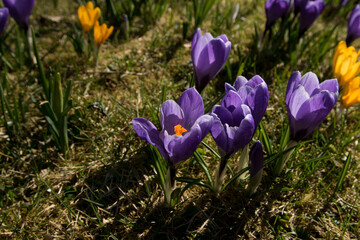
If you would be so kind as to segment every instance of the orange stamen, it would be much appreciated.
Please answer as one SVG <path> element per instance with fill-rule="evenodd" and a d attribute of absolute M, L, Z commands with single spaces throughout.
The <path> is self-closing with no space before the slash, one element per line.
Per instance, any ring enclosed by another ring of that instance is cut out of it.
<path fill-rule="evenodd" d="M 184 133 L 188 131 L 179 124 L 174 127 L 174 131 L 176 135 L 182 136 L 183 132 Z"/>

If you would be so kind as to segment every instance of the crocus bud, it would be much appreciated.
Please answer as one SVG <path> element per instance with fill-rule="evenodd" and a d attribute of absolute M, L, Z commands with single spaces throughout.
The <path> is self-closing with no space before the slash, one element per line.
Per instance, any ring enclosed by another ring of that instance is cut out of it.
<path fill-rule="evenodd" d="M 263 173 L 264 161 L 264 156 L 263 152 L 262 145 L 258 140 L 252 147 L 249 154 L 250 175 L 250 181 L 247 190 L 249 194 L 250 195 L 254 194 L 260 184 L 262 177 Z"/>
<path fill-rule="evenodd" d="M 227 60 L 231 47 L 231 43 L 225 35 L 221 35 L 215 38 L 214 39 L 210 33 L 201 34 L 200 28 L 198 28 L 194 34 L 192 41 L 191 50 L 192 60 L 194 69 L 195 77 L 195 87 L 200 93 L 210 81 L 212 79 L 218 74 L 225 64 Z"/>
<path fill-rule="evenodd" d="M 326 80 L 320 84 L 317 77 L 314 73 L 310 72 L 301 77 L 301 73 L 297 71 L 292 74 L 289 80 L 286 93 L 286 105 L 290 128 L 290 140 L 298 141 L 309 135 L 325 118 L 334 106 L 338 97 L 338 83 L 337 79 Z"/>
<path fill-rule="evenodd" d="M 7 23 L 8 19 L 9 12 L 7 8 L 1 8 L 0 11 L 0 35 L 3 32 Z"/>
<path fill-rule="evenodd" d="M 325 7 L 325 2 L 322 0 L 315 0 L 313 1 L 308 1 L 305 6 L 301 9 L 300 16 L 300 29 L 299 27 L 300 36 L 304 33 L 305 33 L 307 29 L 309 29 L 319 15 L 321 14 Z"/>
<path fill-rule="evenodd" d="M 348 25 L 346 41 L 347 45 L 349 45 L 355 40 L 360 37 L 360 4 L 357 4 L 353 10 L 352 11 L 350 16 L 348 20 Z"/>
<path fill-rule="evenodd" d="M 99 7 L 94 8 L 93 3 L 90 1 L 88 1 L 86 5 L 81 5 L 78 9 L 78 17 L 84 31 L 85 32 L 89 32 L 98 20 L 100 18 L 101 12 Z"/>
<path fill-rule="evenodd" d="M 280 17 L 284 17 L 288 12 L 291 4 L 291 1 L 289 0 L 267 0 L 265 4 L 265 10 L 267 19 L 266 26 L 267 29 L 271 27 Z"/>
<path fill-rule="evenodd" d="M 95 24 L 94 29 L 94 39 L 97 45 L 98 46 L 99 46 L 106 41 L 111 34 L 113 30 L 113 26 L 112 26 L 108 28 L 106 24 L 99 25 L 99 21 L 98 20 Z"/>
<path fill-rule="evenodd" d="M 18 25 L 26 31 L 29 29 L 29 20 L 32 10 L 34 6 L 35 0 L 3 0 L 5 7 L 9 9 L 9 12 L 12 18 L 14 18 Z"/>
<path fill-rule="evenodd" d="M 257 127 L 265 113 L 268 105 L 269 94 L 267 84 L 258 74 L 249 80 L 242 76 L 238 76 L 235 81 L 233 86 L 225 82 L 225 90 L 227 94 L 231 90 L 232 90 L 238 93 L 243 103 L 248 106 L 251 110 L 252 115 L 254 119 L 255 127 Z"/>

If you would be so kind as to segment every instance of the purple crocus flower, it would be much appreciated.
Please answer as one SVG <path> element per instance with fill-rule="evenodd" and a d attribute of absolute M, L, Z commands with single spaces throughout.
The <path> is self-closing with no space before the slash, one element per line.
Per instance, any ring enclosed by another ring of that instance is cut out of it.
<path fill-rule="evenodd" d="M 136 118 L 132 120 L 133 127 L 139 136 L 144 140 L 157 147 L 160 153 L 168 162 L 171 166 L 175 166 L 180 163 L 188 159 L 195 151 L 198 145 L 211 129 L 213 118 L 211 115 L 204 115 L 204 106 L 202 98 L 195 88 L 190 88 L 184 92 L 177 102 L 170 100 L 164 102 L 161 107 L 161 119 L 160 121 L 162 130 L 160 131 L 148 120 L 144 118 Z"/>
<path fill-rule="evenodd" d="M 290 136 L 291 140 L 298 141 L 307 136 L 322 122 L 334 106 L 338 97 L 338 90 L 339 88 L 337 79 L 326 80 L 320 84 L 315 73 L 310 72 L 301 77 L 301 73 L 297 71 L 292 74 L 289 80 L 286 93 L 286 104 L 290 128 Z"/>
<path fill-rule="evenodd" d="M 35 0 L 3 0 L 4 5 L 9 9 L 9 14 L 13 17 L 20 27 L 27 31 L 29 27 L 29 18 L 31 13 L 34 6 Z"/>
<path fill-rule="evenodd" d="M 307 29 L 309 29 L 314 22 L 322 12 L 324 10 L 325 6 L 325 2 L 322 0 L 316 0 L 312 1 L 307 1 L 306 5 L 301 9 L 300 16 L 300 26 L 299 28 L 300 36 L 304 33 L 305 33 Z"/>
<path fill-rule="evenodd" d="M 249 195 L 251 195 L 255 193 L 261 181 L 261 179 L 263 174 L 264 160 L 264 155 L 262 145 L 260 141 L 256 141 L 258 142 L 255 142 L 250 151 L 249 155 L 250 175 L 250 181 L 247 189 L 249 193 Z"/>
<path fill-rule="evenodd" d="M 268 105 L 268 101 L 269 97 L 268 88 L 266 83 L 258 74 L 248 81 L 245 77 L 239 75 L 235 81 L 233 86 L 225 82 L 225 90 L 227 94 L 230 90 L 237 92 L 241 99 L 241 102 L 246 105 L 251 109 L 252 117 L 253 115 L 255 127 L 257 127 L 266 111 Z"/>
<path fill-rule="evenodd" d="M 265 9 L 267 20 L 266 24 L 266 28 L 269 29 L 280 17 L 284 17 L 288 12 L 291 4 L 291 0 L 267 0 L 265 4 Z"/>
<path fill-rule="evenodd" d="M 7 8 L 1 8 L 0 11 L 0 35 L 3 32 L 7 23 L 8 19 L 9 12 Z"/>
<path fill-rule="evenodd" d="M 357 4 L 353 10 L 352 11 L 350 16 L 348 20 L 348 25 L 346 41 L 347 46 L 348 46 L 355 40 L 360 37 L 360 4 Z"/>
<path fill-rule="evenodd" d="M 229 54 L 231 47 L 231 43 L 228 39 L 226 35 L 221 35 L 215 38 L 214 39 L 210 33 L 201 34 L 200 28 L 198 28 L 194 34 L 192 41 L 191 50 L 192 60 L 194 69 L 195 77 L 195 87 L 200 93 L 210 81 L 212 79 L 218 74 L 225 64 Z"/>
<path fill-rule="evenodd" d="M 217 145 L 220 149 L 221 155 L 225 158 L 229 158 L 233 154 L 242 148 L 249 143 L 255 130 L 254 119 L 251 113 L 251 109 L 247 105 L 243 104 L 243 101 L 238 93 L 232 90 L 229 90 L 222 100 L 220 105 L 216 105 L 212 110 L 212 113 L 214 117 L 213 125 L 211 129 L 211 133 Z"/>

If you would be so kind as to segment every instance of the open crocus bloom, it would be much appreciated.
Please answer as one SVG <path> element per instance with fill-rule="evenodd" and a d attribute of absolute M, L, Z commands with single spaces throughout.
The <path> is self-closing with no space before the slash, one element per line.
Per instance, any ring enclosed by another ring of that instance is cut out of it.
<path fill-rule="evenodd" d="M 200 95 L 193 87 L 184 92 L 177 102 L 170 100 L 164 102 L 161 107 L 161 119 L 160 121 L 162 130 L 160 132 L 151 122 L 144 118 L 136 118 L 132 120 L 133 127 L 139 136 L 144 140 L 157 147 L 160 153 L 168 162 L 170 164 L 174 166 L 188 159 L 195 151 L 197 147 L 210 130 L 213 121 L 213 117 L 209 115 L 204 115 L 204 106 L 203 101 Z"/>
<path fill-rule="evenodd" d="M 5 7 L 9 9 L 9 12 L 12 18 L 14 18 L 18 25 L 26 31 L 29 29 L 29 20 L 32 10 L 34 6 L 35 0 L 3 0 Z"/>
<path fill-rule="evenodd" d="M 99 25 L 99 24 L 98 20 L 95 24 L 94 29 L 94 39 L 97 45 L 99 46 L 106 41 L 111 34 L 113 30 L 113 26 L 112 26 L 108 28 L 106 24 Z"/>
<path fill-rule="evenodd" d="M 289 0 L 267 0 L 265 4 L 265 9 L 267 20 L 266 24 L 266 28 L 270 28 L 280 17 L 283 17 L 288 13 L 291 1 Z"/>
<path fill-rule="evenodd" d="M 301 9 L 300 18 L 300 29 L 299 27 L 300 34 L 304 33 L 307 29 L 309 29 L 314 22 L 322 12 L 324 10 L 325 6 L 325 2 L 322 0 L 315 0 L 313 1 L 307 1 L 306 5 Z"/>
<path fill-rule="evenodd" d="M 337 47 L 334 55 L 332 68 L 334 76 L 338 79 L 339 85 L 342 86 L 348 83 L 360 73 L 360 61 L 358 61 L 358 59 L 360 55 L 360 49 L 357 53 L 353 46 L 347 47 L 346 43 L 344 41 L 340 41 Z"/>
<path fill-rule="evenodd" d="M 348 20 L 348 26 L 347 33 L 346 42 L 348 45 L 350 44 L 355 40 L 360 37 L 360 4 L 357 4 L 353 10 Z"/>
<path fill-rule="evenodd" d="M 225 64 L 229 55 L 231 47 L 231 43 L 225 35 L 221 35 L 215 38 L 214 39 L 210 33 L 201 34 L 202 33 L 199 27 L 194 34 L 192 41 L 191 50 L 192 60 L 194 69 L 195 77 L 195 87 L 200 93 L 210 81 L 212 79 L 218 74 Z"/>
<path fill-rule="evenodd" d="M 7 8 L 1 8 L 0 11 L 0 35 L 3 32 L 7 23 L 8 19 L 9 12 Z"/>
<path fill-rule="evenodd" d="M 342 92 L 341 101 L 343 107 L 346 108 L 359 102 L 360 102 L 360 77 L 356 77 L 347 84 L 344 87 Z"/>
<path fill-rule="evenodd" d="M 101 13 L 100 9 L 98 7 L 94 8 L 93 3 L 90 1 L 84 6 L 85 5 L 81 5 L 78 9 L 78 17 L 82 26 L 83 30 L 86 32 L 90 31 L 92 27 L 93 27 L 100 17 Z"/>
<path fill-rule="evenodd" d="M 338 97 L 338 84 L 337 79 L 326 80 L 320 84 L 317 77 L 314 73 L 310 72 L 301 77 L 301 73 L 297 71 L 292 74 L 289 80 L 286 93 L 286 104 L 290 128 L 290 136 L 291 140 L 298 141 L 310 134 L 325 118 L 334 106 Z"/>
<path fill-rule="evenodd" d="M 255 128 L 253 116 L 251 114 L 251 110 L 248 106 L 244 104 L 240 96 L 236 91 L 230 90 L 224 97 L 220 105 L 214 106 L 212 113 L 214 117 L 214 121 L 213 125 L 211 129 L 211 133 L 217 145 L 220 149 L 221 155 L 228 158 L 233 154 L 242 148 L 249 143 L 252 137 Z"/>
<path fill-rule="evenodd" d="M 248 81 L 245 77 L 241 76 L 237 77 L 235 81 L 233 86 L 225 82 L 225 90 L 227 94 L 230 90 L 237 92 L 241 99 L 242 103 L 248 106 L 251 110 L 252 115 L 254 119 L 255 127 L 259 124 L 261 120 L 267 109 L 269 96 L 268 89 L 266 82 L 258 75 L 256 75 Z"/>

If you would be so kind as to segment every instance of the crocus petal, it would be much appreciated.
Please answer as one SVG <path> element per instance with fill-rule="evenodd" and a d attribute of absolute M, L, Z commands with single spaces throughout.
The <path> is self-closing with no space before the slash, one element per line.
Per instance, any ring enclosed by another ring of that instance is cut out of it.
<path fill-rule="evenodd" d="M 310 95 L 312 95 L 312 92 L 319 87 L 319 82 L 317 77 L 316 74 L 312 73 L 313 72 L 308 72 L 303 76 L 299 82 L 304 88 L 306 92 Z"/>
<path fill-rule="evenodd" d="M 301 73 L 299 71 L 295 71 L 297 72 L 292 73 L 288 82 L 286 93 L 286 103 L 288 106 L 290 99 L 290 98 L 297 85 L 301 78 Z"/>
<path fill-rule="evenodd" d="M 209 132 L 210 132 L 213 122 L 214 117 L 212 115 L 208 114 L 202 116 L 197 119 L 193 126 L 199 126 L 201 130 L 201 139 L 202 141 Z"/>
<path fill-rule="evenodd" d="M 229 91 L 224 97 L 221 102 L 221 106 L 225 107 L 226 108 L 231 112 L 235 110 L 236 107 L 241 105 L 242 103 L 242 101 L 240 97 L 237 93 L 233 91 Z"/>
<path fill-rule="evenodd" d="M 185 120 L 184 126 L 186 129 L 190 129 L 194 123 L 198 118 L 204 114 L 204 106 L 203 101 L 200 95 L 196 89 L 195 88 L 191 88 L 187 90 L 181 95 L 181 96 L 178 101 L 178 105 L 180 106 L 183 111 Z"/>
<path fill-rule="evenodd" d="M 218 105 L 217 105 L 213 107 L 212 112 L 213 114 L 217 115 L 221 122 L 223 124 L 228 123 L 226 124 L 233 125 L 233 120 L 232 113 L 226 108 L 222 106 Z"/>
<path fill-rule="evenodd" d="M 235 81 L 234 83 L 234 87 L 236 90 L 237 91 L 244 85 L 248 83 L 248 80 L 244 77 L 242 76 L 238 76 Z"/>
<path fill-rule="evenodd" d="M 3 32 L 7 23 L 8 19 L 9 12 L 7 8 L 1 8 L 0 11 L 0 35 Z"/>
<path fill-rule="evenodd" d="M 346 40 L 346 44 L 348 45 L 352 43 L 355 40 L 360 37 L 360 4 L 357 4 L 354 9 L 353 9 L 348 21 L 347 35 Z"/>
<path fill-rule="evenodd" d="M 179 124 L 183 127 L 184 127 L 184 113 L 180 106 L 174 101 L 172 100 L 167 100 L 162 104 L 161 109 L 161 125 L 162 129 L 168 132 L 168 134 L 173 135 L 174 133 L 174 127 Z"/>
<path fill-rule="evenodd" d="M 148 120 L 144 118 L 136 118 L 132 120 L 132 124 L 134 129 L 139 136 L 140 138 L 157 147 L 157 148 L 162 156 L 166 159 L 168 159 L 168 155 L 165 150 L 163 146 L 163 142 L 160 138 L 159 136 L 159 132 L 155 126 Z"/>
<path fill-rule="evenodd" d="M 173 135 L 168 135 L 167 131 L 165 131 L 164 142 L 164 146 L 169 155 L 170 161 L 174 166 L 188 159 L 195 151 L 197 147 L 201 141 L 202 136 L 201 129 L 199 125 L 194 125 L 189 132 L 183 136 Z"/>
<path fill-rule="evenodd" d="M 293 93 L 289 102 L 289 104 L 288 106 L 292 115 L 296 118 L 297 115 L 300 108 L 303 104 L 305 102 L 309 99 L 310 96 L 309 95 L 306 91 L 305 89 L 302 85 L 298 85 L 294 92 Z"/>
<path fill-rule="evenodd" d="M 227 137 L 224 126 L 221 122 L 217 115 L 214 115 L 214 118 L 213 123 L 211 129 L 211 134 L 218 147 L 222 149 L 225 153 L 227 151 L 228 143 Z"/>
<path fill-rule="evenodd" d="M 238 129 L 236 130 L 233 144 L 234 152 L 236 152 L 247 145 L 251 140 L 255 129 L 254 120 L 251 114 L 249 114 L 245 116 L 245 117 L 241 122 L 241 123 Z"/>

